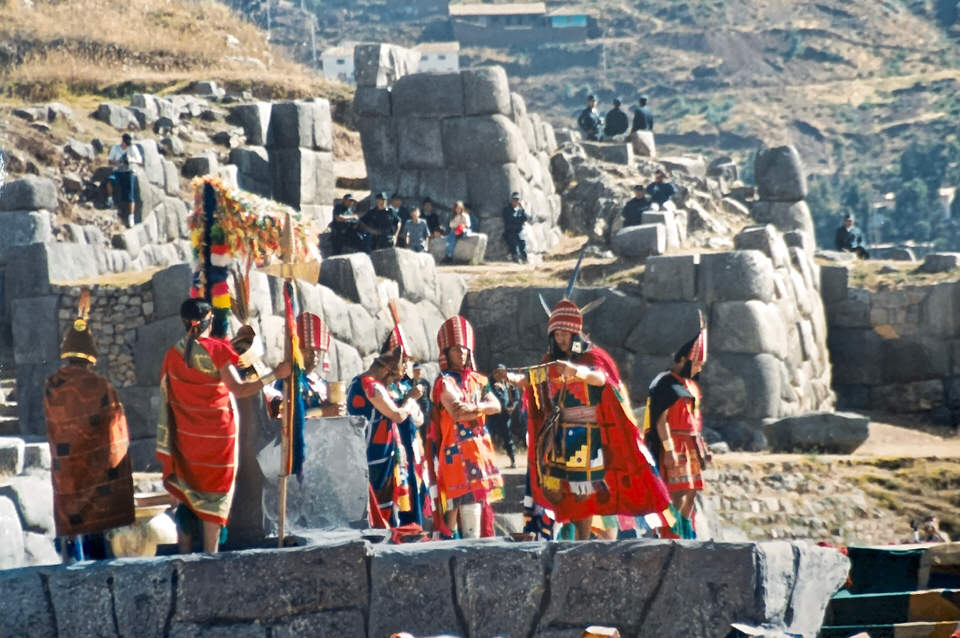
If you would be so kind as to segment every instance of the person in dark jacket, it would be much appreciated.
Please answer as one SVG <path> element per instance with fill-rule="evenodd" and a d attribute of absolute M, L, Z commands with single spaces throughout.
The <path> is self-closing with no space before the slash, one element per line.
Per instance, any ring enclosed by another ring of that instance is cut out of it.
<path fill-rule="evenodd" d="M 432 200 L 428 197 L 423 199 L 421 207 L 422 218 L 426 221 L 432 237 L 440 237 L 446 233 L 442 226 L 438 212 L 434 208 Z"/>
<path fill-rule="evenodd" d="M 866 244 L 862 232 L 856 227 L 853 215 L 848 214 L 845 218 L 842 226 L 836 231 L 835 238 L 835 248 L 839 251 L 855 253 L 859 258 L 864 259 L 869 258 L 869 254 L 866 249 Z"/>
<path fill-rule="evenodd" d="M 646 196 L 644 186 L 639 184 L 633 187 L 634 196 L 624 207 L 622 213 L 624 223 L 624 227 L 641 225 L 643 213 L 649 211 L 652 206 L 651 200 Z"/>
<path fill-rule="evenodd" d="M 510 258 L 518 263 L 527 263 L 526 241 L 523 236 L 524 224 L 528 222 L 529 218 L 521 204 L 519 192 L 513 192 L 511 196 L 510 204 L 506 205 L 502 212 L 504 224 L 504 230 L 503 237 L 508 246 Z"/>
<path fill-rule="evenodd" d="M 654 127 L 654 120 L 651 110 L 646 106 L 648 99 L 646 95 L 641 95 L 638 101 L 638 105 L 633 109 L 634 117 L 631 132 L 641 130 L 653 132 Z"/>
<path fill-rule="evenodd" d="M 491 390 L 501 404 L 501 412 L 488 416 L 487 427 L 496 442 L 502 445 L 510 460 L 510 468 L 516 468 L 515 453 L 515 446 L 512 434 L 512 419 L 515 408 L 521 400 L 520 391 L 509 382 L 506 367 L 502 364 L 497 364 L 492 376 Z"/>
<path fill-rule="evenodd" d="M 386 192 L 381 192 L 376 195 L 374 208 L 370 209 L 360 220 L 361 228 L 370 235 L 369 249 L 374 250 L 393 247 L 396 241 L 396 237 L 399 231 L 399 217 L 386 207 L 387 197 Z"/>
<path fill-rule="evenodd" d="M 578 126 L 585 139 L 593 141 L 599 140 L 603 124 L 602 120 L 596 110 L 596 99 L 594 95 L 590 95 L 587 100 L 587 104 L 586 108 L 582 110 L 577 120 Z"/>
<path fill-rule="evenodd" d="M 655 181 L 647 186 L 646 192 L 652 203 L 662 207 L 666 202 L 670 200 L 677 191 L 675 186 L 670 182 L 666 180 L 667 175 L 662 169 L 658 169 L 655 174 Z"/>
<path fill-rule="evenodd" d="M 329 225 L 334 254 L 338 255 L 350 252 L 360 251 L 364 249 L 365 234 L 359 229 L 359 218 L 355 211 L 356 201 L 351 194 L 346 194 L 334 208 L 332 221 Z"/>
<path fill-rule="evenodd" d="M 605 116 L 604 136 L 608 138 L 625 133 L 629 126 L 629 120 L 626 114 L 621 109 L 621 99 L 615 98 L 613 102 L 613 107 Z"/>

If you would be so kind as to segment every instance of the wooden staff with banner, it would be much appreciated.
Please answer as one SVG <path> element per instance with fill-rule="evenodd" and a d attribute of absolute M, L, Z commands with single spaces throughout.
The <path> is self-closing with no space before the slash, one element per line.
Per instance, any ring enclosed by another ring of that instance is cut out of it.
<path fill-rule="evenodd" d="M 280 240 L 281 254 L 281 263 L 262 268 L 263 273 L 283 277 L 285 332 L 284 346 L 285 360 L 292 362 L 293 369 L 289 378 L 284 382 L 283 415 L 281 422 L 281 467 L 278 486 L 278 547 L 284 547 L 286 517 L 287 481 L 292 472 L 293 458 L 293 438 L 296 400 L 299 389 L 300 372 L 304 365 L 300 349 L 293 306 L 293 280 L 300 279 L 314 284 L 319 278 L 319 262 L 300 263 L 296 261 L 292 216 L 287 213 Z"/>

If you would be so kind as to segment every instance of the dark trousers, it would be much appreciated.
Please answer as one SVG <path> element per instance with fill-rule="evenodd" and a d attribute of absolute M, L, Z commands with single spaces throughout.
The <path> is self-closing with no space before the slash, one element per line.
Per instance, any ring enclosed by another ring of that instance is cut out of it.
<path fill-rule="evenodd" d="M 522 238 L 519 231 L 505 231 L 503 237 L 508 246 L 511 258 L 525 262 L 527 259 L 526 244 L 525 239 Z"/>

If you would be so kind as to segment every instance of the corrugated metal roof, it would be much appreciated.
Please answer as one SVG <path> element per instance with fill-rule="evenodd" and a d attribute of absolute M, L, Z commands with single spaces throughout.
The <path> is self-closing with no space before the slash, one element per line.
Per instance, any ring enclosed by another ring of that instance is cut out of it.
<path fill-rule="evenodd" d="M 449 4 L 449 16 L 483 16 L 506 15 L 541 15 L 546 14 L 546 4 L 542 2 L 530 3 L 492 4 Z"/>
<path fill-rule="evenodd" d="M 331 47 L 323 51 L 322 55 L 326 57 L 352 57 L 354 53 L 354 45 L 343 45 L 341 46 Z"/>

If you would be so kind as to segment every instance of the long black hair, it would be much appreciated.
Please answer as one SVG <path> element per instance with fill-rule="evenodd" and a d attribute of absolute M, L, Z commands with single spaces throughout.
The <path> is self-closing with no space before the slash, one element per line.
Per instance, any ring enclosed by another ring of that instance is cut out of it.
<path fill-rule="evenodd" d="M 548 353 L 551 360 L 569 360 L 574 361 L 578 360 L 581 355 L 589 350 L 591 343 L 581 333 L 573 333 L 571 339 L 571 351 L 568 353 L 563 351 L 557 344 L 554 336 L 554 332 L 551 332 L 548 338 Z"/>

